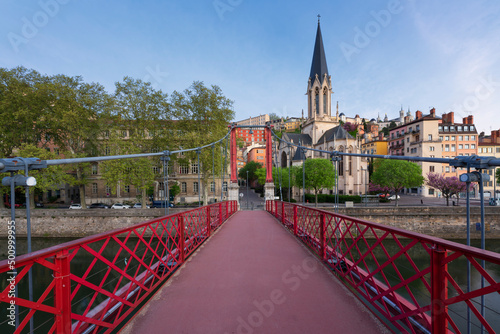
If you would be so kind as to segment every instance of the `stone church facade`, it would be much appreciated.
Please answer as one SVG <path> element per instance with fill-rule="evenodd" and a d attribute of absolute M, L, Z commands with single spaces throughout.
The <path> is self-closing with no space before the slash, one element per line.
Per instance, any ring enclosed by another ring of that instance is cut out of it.
<path fill-rule="evenodd" d="M 284 133 L 282 139 L 287 142 L 314 149 L 352 153 L 361 153 L 361 138 L 356 138 L 350 135 L 342 126 L 337 103 L 336 114 L 332 117 L 332 80 L 328 70 L 319 21 L 318 24 L 310 74 L 307 85 L 308 113 L 300 134 L 294 133 Z M 350 156 L 343 156 L 338 167 L 339 194 L 357 195 L 364 194 L 367 180 L 366 171 L 368 166 L 366 158 Z M 304 159 L 315 158 L 321 158 L 330 159 L 329 154 L 307 150 L 305 153 L 297 147 L 280 142 L 278 164 L 282 167 L 301 165 Z M 322 193 L 331 193 L 333 189 L 324 189 Z M 298 196 L 298 190 L 294 190 L 294 196 Z"/>

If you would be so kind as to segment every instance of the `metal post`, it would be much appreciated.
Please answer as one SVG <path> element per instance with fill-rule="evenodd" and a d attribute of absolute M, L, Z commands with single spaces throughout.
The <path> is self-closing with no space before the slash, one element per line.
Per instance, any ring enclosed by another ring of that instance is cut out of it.
<path fill-rule="evenodd" d="M 206 208 L 206 215 L 207 217 L 206 222 L 207 234 L 207 238 L 210 237 L 211 233 L 211 208 L 212 207 L 208 206 Z"/>
<path fill-rule="evenodd" d="M 286 221 L 285 212 L 285 206 L 284 202 L 281 202 L 282 215 L 281 219 L 282 217 L 282 223 L 284 226 Z"/>
<path fill-rule="evenodd" d="M 326 227 L 325 225 L 326 217 L 324 213 L 321 213 L 320 216 L 320 257 L 322 260 L 326 260 L 326 230 L 325 232 Z"/>
<path fill-rule="evenodd" d="M 197 154 L 198 172 L 198 191 L 199 203 L 198 207 L 201 207 L 201 189 L 200 172 L 201 167 L 200 164 L 200 156 L 201 150 L 199 149 L 197 150 Z"/>
<path fill-rule="evenodd" d="M 248 181 L 249 183 L 248 175 L 249 171 L 247 169 L 246 173 L 247 175 L 246 181 L 247 199 L 247 210 L 249 210 L 249 186 Z"/>
<path fill-rule="evenodd" d="M 481 216 L 481 249 L 485 251 L 485 222 L 484 193 L 483 176 L 481 168 L 479 171 L 479 190 L 480 194 Z M 485 302 L 484 295 L 481 295 L 481 314 L 485 319 Z M 485 285 L 485 280 L 483 275 L 481 275 L 481 289 L 483 289 Z M 485 267 L 485 261 L 483 258 L 481 261 L 481 265 L 484 270 Z M 484 333 L 484 327 L 481 323 L 481 333 Z"/>
<path fill-rule="evenodd" d="M 215 189 L 216 191 L 215 178 L 215 157 L 214 153 L 215 149 L 214 150 L 214 145 L 212 145 L 212 173 L 213 179 L 214 191 L 214 200 L 216 196 L 216 194 Z"/>
<path fill-rule="evenodd" d="M 219 226 L 221 225 L 223 220 L 222 217 L 222 202 L 220 202 L 219 205 Z"/>
<path fill-rule="evenodd" d="M 185 230 L 184 223 L 184 217 L 183 215 L 179 215 L 178 217 L 179 221 L 179 245 L 180 257 L 179 261 L 180 263 L 184 263 L 185 259 L 185 245 L 184 228 Z"/>
<path fill-rule="evenodd" d="M 67 250 L 63 250 L 61 253 L 57 253 L 55 257 L 55 268 L 54 272 L 55 288 L 55 306 L 57 310 L 56 319 L 56 333 L 71 333 L 71 291 L 70 270 L 70 258 Z"/>
<path fill-rule="evenodd" d="M 289 152 L 289 160 L 290 162 L 288 168 L 288 177 L 289 175 L 288 182 L 289 180 L 288 187 L 288 201 L 291 202 L 291 181 L 290 176 L 292 163 L 291 165 L 291 156 L 290 144 L 288 144 Z"/>
<path fill-rule="evenodd" d="M 27 250 L 28 254 L 32 252 L 31 233 L 31 214 L 30 191 L 30 187 L 26 185 L 25 188 L 26 209 L 27 229 Z M 29 295 L 29 301 L 32 302 L 33 300 L 33 277 L 32 268 L 29 269 L 28 275 L 28 279 L 29 287 L 28 285 Z M 19 158 L 24 162 L 25 168 L 25 177 L 28 177 L 29 166 L 29 162 L 23 158 Z M 34 331 L 34 320 L 32 316 L 30 319 L 30 332 L 33 333 Z"/>
<path fill-rule="evenodd" d="M 431 303 L 432 307 L 431 311 L 432 325 L 432 333 L 435 334 L 446 333 L 447 328 L 447 308 L 444 303 L 446 296 L 446 268 L 443 264 L 446 256 L 446 252 L 434 246 L 432 249 L 431 268 Z"/>
<path fill-rule="evenodd" d="M 470 246 L 470 182 L 466 182 L 466 236 L 466 240 L 467 246 Z M 467 260 L 467 293 L 471 292 L 471 264 L 469 260 Z M 467 333 L 470 334 L 471 332 L 471 312 L 470 307 L 467 307 Z M 470 166 L 468 165 L 467 169 L 467 173 L 470 174 Z"/>
<path fill-rule="evenodd" d="M 11 193 L 10 197 L 11 207 L 11 224 L 12 222 L 14 240 L 16 241 L 13 246 L 14 257 L 17 257 L 17 246 L 16 248 L 17 240 L 16 226 L 15 217 L 15 183 L 13 179 L 14 175 L 14 172 L 11 172 L 11 189 L 10 187 Z M 18 316 L 19 314 L 19 308 L 16 302 L 15 309 L 15 318 L 16 328 L 20 327 L 19 326 L 19 320 Z M 16 283 L 17 281 L 17 268 L 15 268 L 12 270 Z M 18 294 L 17 283 L 14 287 L 14 294 L 17 300 Z"/>
<path fill-rule="evenodd" d="M 303 205 L 305 205 L 305 160 L 306 162 L 305 150 L 302 148 L 304 156 L 303 165 Z"/>
<path fill-rule="evenodd" d="M 298 226 L 297 227 L 298 223 L 297 207 L 298 206 L 294 205 L 293 210 L 293 224 L 294 235 L 297 236 Z"/>

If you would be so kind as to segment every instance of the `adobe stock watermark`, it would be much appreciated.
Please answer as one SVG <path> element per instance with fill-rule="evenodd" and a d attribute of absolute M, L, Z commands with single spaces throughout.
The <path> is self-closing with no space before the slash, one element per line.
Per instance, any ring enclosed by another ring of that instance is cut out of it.
<path fill-rule="evenodd" d="M 370 10 L 370 15 L 373 19 L 365 24 L 363 29 L 357 26 L 354 27 L 354 35 L 352 44 L 344 42 L 342 42 L 339 46 L 347 62 L 350 63 L 353 55 L 358 54 L 365 48 L 369 46 L 372 40 L 376 38 L 381 33 L 382 29 L 387 27 L 392 21 L 393 16 L 403 12 L 403 7 L 400 0 L 390 0 L 387 5 L 387 9 L 383 9 L 378 11 Z"/>
<path fill-rule="evenodd" d="M 9 306 L 7 308 L 7 321 L 8 325 L 15 327 L 16 325 L 16 305 L 15 301 L 16 287 L 16 276 L 17 274 L 15 264 L 16 266 L 16 236 L 15 238 L 16 226 L 15 221 L 8 221 L 8 242 L 8 267 L 10 271 L 6 273 L 10 276 L 7 278 L 8 292 L 8 302 Z"/>
<path fill-rule="evenodd" d="M 256 328 L 258 328 L 264 324 L 265 320 L 273 315 L 277 308 L 277 306 L 284 304 L 287 300 L 286 291 L 289 290 L 274 289 L 270 293 L 268 298 L 261 301 L 255 300 L 252 303 L 255 309 L 244 318 L 240 316 L 236 319 L 238 323 L 236 331 L 231 331 L 231 333 L 243 334 L 253 334 Z M 301 265 L 294 265 L 283 273 L 281 277 L 282 282 L 291 292 L 298 290 L 302 284 L 302 282 L 308 279 L 312 273 L 316 271 L 318 267 L 318 263 L 316 259 L 312 257 L 308 257 L 303 260 Z M 229 334 L 227 331 L 225 334 Z"/>
<path fill-rule="evenodd" d="M 483 102 L 490 98 L 500 85 L 500 82 L 494 80 L 493 76 L 490 74 L 487 78 L 481 77 L 478 78 L 479 83 L 475 88 L 473 93 L 465 97 L 461 103 L 454 104 L 450 109 L 459 112 L 472 112 L 478 109 L 482 102 Z"/>
<path fill-rule="evenodd" d="M 50 19 L 55 17 L 59 13 L 61 4 L 62 6 L 70 2 L 70 0 L 40 0 L 38 3 L 40 9 L 34 13 L 30 19 L 24 15 L 21 19 L 22 27 L 21 25 L 20 33 L 10 32 L 6 35 L 12 47 L 16 53 L 19 52 L 19 48 L 22 44 L 26 44 L 31 40 L 36 37 L 40 29 L 44 27 L 49 23 Z"/>
<path fill-rule="evenodd" d="M 164 83 L 165 79 L 169 76 L 168 72 L 161 71 L 160 66 L 159 67 L 158 63 L 154 69 L 149 66 L 146 67 L 147 74 L 143 77 L 143 81 L 146 82 L 150 82 L 152 87 L 155 89 L 158 89 L 160 85 Z"/>
<path fill-rule="evenodd" d="M 243 3 L 243 0 L 214 0 L 212 3 L 215 10 L 220 19 L 220 20 L 224 20 L 224 14 L 227 12 L 232 12 L 232 11 Z"/>

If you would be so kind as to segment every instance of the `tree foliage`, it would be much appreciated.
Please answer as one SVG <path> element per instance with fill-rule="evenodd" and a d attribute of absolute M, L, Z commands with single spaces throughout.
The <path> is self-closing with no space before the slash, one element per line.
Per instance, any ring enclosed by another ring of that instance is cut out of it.
<path fill-rule="evenodd" d="M 177 125 L 177 129 L 178 147 L 191 148 L 202 147 L 218 140 L 226 134 L 228 130 L 227 126 L 234 116 L 233 106 L 233 102 L 222 94 L 222 90 L 217 86 L 206 87 L 203 82 L 195 81 L 190 87 L 182 92 L 174 91 L 171 96 L 171 106 L 174 117 L 178 120 Z M 199 152 L 200 167 L 198 166 L 201 177 L 201 191 L 203 191 L 203 199 L 206 204 L 208 200 L 208 183 L 214 174 L 220 177 L 220 169 L 212 167 L 213 165 L 218 166 L 224 158 L 224 152 L 213 147 L 211 149 L 207 148 Z M 189 162 L 197 164 L 198 158 L 198 152 L 192 152 L 180 158 L 180 162 L 186 163 Z"/>
<path fill-rule="evenodd" d="M 315 204 L 317 207 L 317 196 L 319 192 L 324 188 L 332 188 L 335 184 L 335 168 L 330 160 L 317 158 L 319 159 L 309 159 L 305 160 L 305 173 L 303 173 L 302 168 L 297 168 L 295 171 L 295 181 L 299 187 L 302 187 L 303 181 L 303 174 L 305 174 L 305 188 L 314 192 L 315 198 Z"/>
<path fill-rule="evenodd" d="M 441 174 L 433 173 L 429 173 L 427 176 L 427 180 L 426 182 L 428 186 L 438 190 L 442 193 L 442 197 L 446 198 L 447 207 L 449 204 L 449 200 L 452 196 L 456 196 L 458 201 L 460 193 L 466 192 L 466 183 L 460 181 L 458 177 L 454 176 L 450 177 L 445 177 Z M 471 185 L 473 188 L 474 186 L 472 183 Z"/>
<path fill-rule="evenodd" d="M 257 180 L 258 180 L 258 176 L 257 172 L 261 169 L 263 169 L 264 171 L 264 179 L 265 177 L 265 170 L 262 165 L 262 164 L 259 163 L 254 161 L 249 161 L 245 166 L 240 169 L 238 173 L 238 177 L 243 180 L 247 180 L 247 170 L 248 172 L 248 179 L 249 183 L 251 183 Z M 264 184 L 262 183 L 261 183 L 259 178 L 259 183 Z"/>
<path fill-rule="evenodd" d="M 388 188 L 390 192 L 397 194 L 404 188 L 409 188 L 418 187 L 422 185 L 424 181 L 424 177 L 422 175 L 422 170 L 420 165 L 409 161 L 385 159 L 378 159 L 374 161 L 374 171 L 371 177 L 371 182 L 375 185 Z M 398 206 L 398 199 L 396 195 L 395 205 Z"/>

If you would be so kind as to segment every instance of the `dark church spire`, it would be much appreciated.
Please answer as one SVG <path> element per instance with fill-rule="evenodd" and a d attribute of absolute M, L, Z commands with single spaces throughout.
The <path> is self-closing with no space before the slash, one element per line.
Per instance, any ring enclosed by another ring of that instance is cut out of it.
<path fill-rule="evenodd" d="M 314 49 L 313 58 L 311 67 L 310 78 L 313 83 L 317 74 L 320 82 L 323 82 L 324 74 L 329 75 L 326 60 L 321 31 L 320 27 L 319 16 L 318 14 L 318 24 L 315 44 Z"/>

